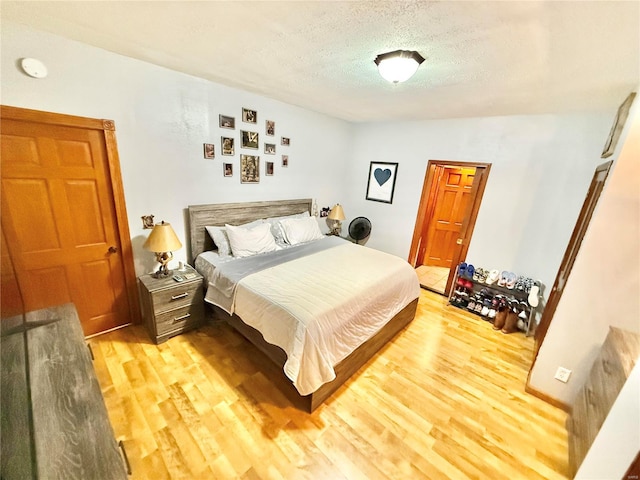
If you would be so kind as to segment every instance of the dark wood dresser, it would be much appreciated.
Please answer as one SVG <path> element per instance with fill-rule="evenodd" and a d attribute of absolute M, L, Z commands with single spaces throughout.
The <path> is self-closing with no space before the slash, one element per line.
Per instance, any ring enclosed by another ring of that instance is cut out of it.
<path fill-rule="evenodd" d="M 570 474 L 573 479 L 602 426 L 622 388 L 640 356 L 640 335 L 610 326 L 609 332 L 592 367 L 589 375 L 583 387 L 579 392 L 573 405 L 572 411 L 567 420 L 567 427 L 569 438 L 569 464 Z"/>
<path fill-rule="evenodd" d="M 86 343 L 75 308 L 71 303 L 29 313 L 23 316 L 2 320 L 1 355 L 2 368 L 1 377 L 1 450 L 0 475 L 3 480 L 59 478 L 70 479 L 127 479 L 124 457 L 115 439 L 102 395 L 92 363 L 92 355 Z"/>

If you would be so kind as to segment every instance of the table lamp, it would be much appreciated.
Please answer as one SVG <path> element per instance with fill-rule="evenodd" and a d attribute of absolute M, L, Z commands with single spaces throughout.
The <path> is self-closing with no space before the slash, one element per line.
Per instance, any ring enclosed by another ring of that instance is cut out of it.
<path fill-rule="evenodd" d="M 340 204 L 336 204 L 331 210 L 328 216 L 328 220 L 332 220 L 332 223 L 330 235 L 334 235 L 339 236 L 341 232 L 341 225 L 342 221 L 346 218 L 342 207 Z"/>
<path fill-rule="evenodd" d="M 157 272 L 153 274 L 153 278 L 159 278 L 164 276 L 168 276 L 171 272 L 166 265 L 172 260 L 173 256 L 172 252 L 179 249 L 183 246 L 169 223 L 162 222 L 154 226 L 151 233 L 143 245 L 144 249 L 155 252 L 157 262 L 161 264 Z"/>

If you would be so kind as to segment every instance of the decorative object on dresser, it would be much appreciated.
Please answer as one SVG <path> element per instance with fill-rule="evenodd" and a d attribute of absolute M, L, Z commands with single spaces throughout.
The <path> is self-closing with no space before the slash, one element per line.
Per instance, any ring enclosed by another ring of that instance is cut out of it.
<path fill-rule="evenodd" d="M 579 392 L 573 405 L 571 413 L 567 420 L 567 426 L 569 445 L 569 465 L 571 479 L 575 475 L 600 431 L 631 371 L 640 358 L 640 335 L 614 327 L 610 327 L 608 334 L 592 367 L 589 375 L 583 387 Z"/>
<path fill-rule="evenodd" d="M 155 225 L 151 233 L 143 245 L 143 248 L 156 253 L 156 261 L 160 263 L 160 267 L 153 277 L 157 278 L 170 275 L 171 271 L 166 267 L 173 257 L 172 251 L 180 249 L 183 246 L 169 223 L 162 222 Z"/>
<path fill-rule="evenodd" d="M 328 218 L 331 222 L 331 226 L 330 235 L 340 236 L 341 232 L 342 222 L 346 218 L 342 207 L 340 204 L 336 204 L 331 210 L 328 215 Z"/>
<path fill-rule="evenodd" d="M 185 271 L 174 277 L 155 278 L 151 275 L 144 275 L 139 278 L 144 321 L 149 335 L 156 343 L 160 343 L 183 332 L 201 325 L 204 320 L 203 278 L 196 270 L 185 264 Z"/>
<path fill-rule="evenodd" d="M 92 353 L 85 340 L 75 306 L 71 303 L 30 312 L 24 315 L 2 319 L 0 326 L 2 333 L 0 353 L 2 368 L 0 393 L 2 409 L 1 434 L 3 440 L 1 447 L 0 477 L 4 479 L 38 479 L 53 478 L 76 479 L 127 479 L 127 470 L 130 474 L 123 443 L 116 441 L 92 362 Z"/>

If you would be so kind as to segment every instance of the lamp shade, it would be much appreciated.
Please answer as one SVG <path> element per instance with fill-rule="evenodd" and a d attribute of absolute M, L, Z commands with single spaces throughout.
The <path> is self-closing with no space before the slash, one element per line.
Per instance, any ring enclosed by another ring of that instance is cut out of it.
<path fill-rule="evenodd" d="M 424 58 L 416 51 L 397 50 L 397 51 L 390 52 L 378 55 L 374 61 L 378 67 L 379 72 L 382 77 L 388 81 L 394 83 L 403 82 L 409 79 L 414 74 L 421 63 L 424 62 Z"/>
<path fill-rule="evenodd" d="M 336 204 L 331 210 L 328 216 L 328 219 L 341 221 L 345 219 L 345 216 L 344 211 L 341 205 L 340 204 Z"/>
<path fill-rule="evenodd" d="M 171 252 L 179 249 L 183 246 L 169 223 L 163 222 L 154 226 L 151 233 L 143 245 L 144 249 L 154 252 Z"/>

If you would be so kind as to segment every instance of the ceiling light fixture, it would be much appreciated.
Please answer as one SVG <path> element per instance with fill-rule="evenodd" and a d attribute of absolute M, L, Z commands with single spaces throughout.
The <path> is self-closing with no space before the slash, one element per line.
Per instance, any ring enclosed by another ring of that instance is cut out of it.
<path fill-rule="evenodd" d="M 378 55 L 374 61 L 378 68 L 380 75 L 389 82 L 396 83 L 403 82 L 409 79 L 416 72 L 418 67 L 425 59 L 416 51 L 399 50 Z"/>

